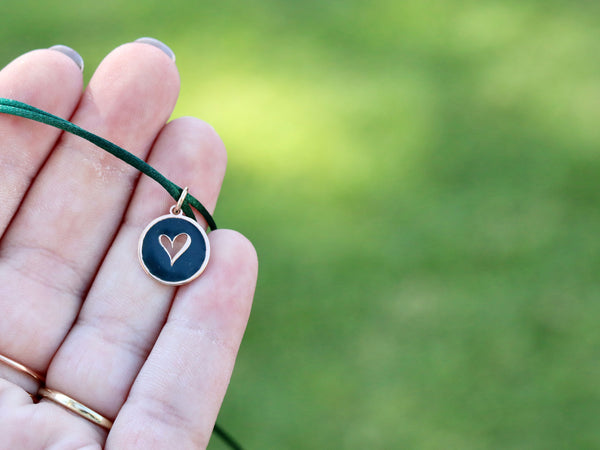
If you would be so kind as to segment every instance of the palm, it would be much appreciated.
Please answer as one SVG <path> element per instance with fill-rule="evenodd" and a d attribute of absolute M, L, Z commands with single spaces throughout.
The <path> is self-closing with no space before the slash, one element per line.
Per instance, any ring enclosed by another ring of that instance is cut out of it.
<path fill-rule="evenodd" d="M 24 119 L 0 116 L 0 326 L 0 352 L 45 375 L 47 385 L 76 399 L 115 421 L 110 433 L 47 401 L 34 405 L 24 389 L 0 365 L 0 448 L 95 448 L 194 448 L 206 445 L 230 376 L 249 311 L 256 274 L 256 262 L 252 246 L 237 233 L 219 230 L 210 234 L 212 250 L 210 264 L 201 278 L 180 289 L 157 284 L 140 269 L 136 252 L 139 233 L 150 220 L 167 212 L 173 202 L 158 184 L 139 175 L 125 164 L 73 135 L 60 136 L 56 129 Z M 175 64 L 155 47 L 135 42 L 118 48 L 103 61 L 83 95 L 81 74 L 71 60 L 49 49 L 26 54 L 0 72 L 0 95 L 27 102 L 72 121 L 121 145 L 149 162 L 177 183 L 185 186 L 210 209 L 214 209 L 225 168 L 225 152 L 219 139 L 209 126 L 193 118 L 179 119 L 166 124 L 177 98 L 179 82 Z"/>

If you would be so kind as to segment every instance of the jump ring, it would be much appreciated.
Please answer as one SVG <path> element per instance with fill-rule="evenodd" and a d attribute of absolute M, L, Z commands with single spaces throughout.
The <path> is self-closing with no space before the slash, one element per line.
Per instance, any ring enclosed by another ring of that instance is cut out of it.
<path fill-rule="evenodd" d="M 38 395 L 51 401 L 61 406 L 91 422 L 108 430 L 112 427 L 113 422 L 79 402 L 55 390 L 44 387 L 39 389 Z"/>
<path fill-rule="evenodd" d="M 183 205 L 184 201 L 187 196 L 188 192 L 188 188 L 186 185 L 182 191 L 175 208 L 173 212 L 174 214 L 178 214 L 180 212 Z"/>

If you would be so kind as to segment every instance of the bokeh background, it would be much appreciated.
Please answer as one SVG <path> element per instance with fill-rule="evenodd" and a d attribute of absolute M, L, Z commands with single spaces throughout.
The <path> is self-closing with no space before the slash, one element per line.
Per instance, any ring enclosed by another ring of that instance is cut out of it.
<path fill-rule="evenodd" d="M 214 125 L 228 146 L 230 164 L 216 216 L 219 225 L 239 229 L 253 240 L 260 256 L 261 268 L 254 309 L 219 421 L 250 449 L 577 449 L 600 448 L 600 238 L 600 2 L 547 0 L 301 1 L 84 1 L 36 2 L 3 2 L 0 59 L 3 65 L 26 50 L 58 44 L 73 46 L 85 58 L 87 80 L 104 55 L 117 45 L 146 35 L 161 39 L 175 50 L 182 81 L 181 99 L 173 116 L 197 115 Z M 209 448 L 225 448 L 216 437 Z"/>

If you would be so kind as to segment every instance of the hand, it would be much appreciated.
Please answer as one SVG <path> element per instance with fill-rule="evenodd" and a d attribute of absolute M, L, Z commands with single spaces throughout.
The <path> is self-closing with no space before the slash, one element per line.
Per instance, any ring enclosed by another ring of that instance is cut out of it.
<path fill-rule="evenodd" d="M 141 269 L 136 255 L 139 235 L 151 220 L 167 213 L 174 201 L 158 184 L 121 161 L 80 138 L 23 118 L 0 115 L 0 353 L 45 376 L 47 387 L 66 394 L 114 422 L 110 432 L 44 398 L 38 404 L 29 396 L 39 388 L 32 378 L 0 363 L 0 449 L 78 448 L 157 449 L 205 448 L 226 390 L 249 313 L 256 279 L 257 263 L 253 245 L 234 231 L 220 230 L 210 233 L 211 259 L 203 275 L 180 289 L 157 283 Z M 0 97 L 14 98 L 70 120 L 140 156 L 180 186 L 186 186 L 210 211 L 214 209 L 226 167 L 226 155 L 222 142 L 210 126 L 189 116 L 168 122 L 179 92 L 179 75 L 168 50 L 151 41 L 126 44 L 111 52 L 98 68 L 82 96 L 82 72 L 64 50 L 35 50 L 18 58 L 0 72 Z"/>

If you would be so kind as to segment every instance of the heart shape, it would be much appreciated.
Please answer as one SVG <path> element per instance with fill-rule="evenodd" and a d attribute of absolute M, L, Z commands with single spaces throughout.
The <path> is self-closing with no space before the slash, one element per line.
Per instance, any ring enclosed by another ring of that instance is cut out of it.
<path fill-rule="evenodd" d="M 168 255 L 170 259 L 171 267 L 175 263 L 178 258 L 188 249 L 191 244 L 191 237 L 186 233 L 180 233 L 172 239 L 168 236 L 162 233 L 159 237 L 159 242 L 162 247 Z"/>

